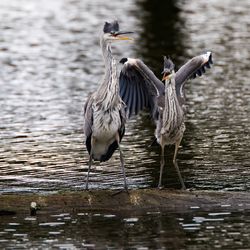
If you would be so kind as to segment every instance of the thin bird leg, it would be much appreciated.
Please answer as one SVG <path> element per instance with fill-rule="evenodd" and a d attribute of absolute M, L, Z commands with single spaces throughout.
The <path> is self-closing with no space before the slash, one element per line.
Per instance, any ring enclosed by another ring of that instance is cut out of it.
<path fill-rule="evenodd" d="M 176 158 L 177 156 L 179 146 L 182 139 L 182 138 L 176 142 L 175 146 L 175 150 L 174 154 L 173 163 L 176 169 L 179 179 L 180 182 L 183 190 L 187 189 L 186 188 L 186 187 L 182 178 L 178 165 Z"/>
<path fill-rule="evenodd" d="M 85 190 L 89 190 L 88 189 L 89 175 L 92 164 L 92 151 L 93 143 L 94 139 L 92 137 L 91 140 L 91 148 L 89 157 L 88 170 L 86 182 Z"/>
<path fill-rule="evenodd" d="M 160 174 L 159 179 L 158 188 L 161 188 L 162 184 L 161 185 L 162 181 L 162 175 L 165 164 L 164 150 L 165 146 L 162 142 L 161 140 L 161 155 L 160 170 Z"/>
<path fill-rule="evenodd" d="M 126 178 L 126 174 L 124 164 L 124 159 L 122 151 L 120 147 L 120 137 L 118 133 L 117 132 L 116 139 L 118 144 L 118 148 L 120 153 L 120 160 L 122 172 L 124 180 L 124 188 L 126 191 L 127 192 L 128 192 L 128 188 Z"/>
<path fill-rule="evenodd" d="M 152 142 L 148 147 L 148 148 L 152 147 L 159 144 L 157 144 L 157 139 L 155 137 Z"/>
<path fill-rule="evenodd" d="M 93 152 L 90 152 L 89 160 L 88 171 L 87 176 L 85 189 L 88 190 L 89 175 L 92 163 L 92 154 L 91 153 Z"/>

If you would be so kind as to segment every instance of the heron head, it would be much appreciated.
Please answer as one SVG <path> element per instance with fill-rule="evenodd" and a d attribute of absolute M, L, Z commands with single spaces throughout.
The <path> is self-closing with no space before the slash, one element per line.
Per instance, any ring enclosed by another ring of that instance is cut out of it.
<path fill-rule="evenodd" d="M 169 56 L 164 56 L 164 68 L 162 73 L 163 75 L 162 81 L 170 80 L 173 76 L 174 78 L 175 73 L 174 69 L 175 65 L 174 64 L 170 58 Z"/>
<path fill-rule="evenodd" d="M 134 32 L 126 31 L 120 31 L 119 29 L 119 25 L 118 21 L 114 20 L 116 21 L 110 22 L 112 23 L 106 22 L 105 22 L 103 30 L 104 34 L 104 39 L 110 42 L 120 40 L 133 40 L 133 39 L 125 35 L 130 34 Z"/>

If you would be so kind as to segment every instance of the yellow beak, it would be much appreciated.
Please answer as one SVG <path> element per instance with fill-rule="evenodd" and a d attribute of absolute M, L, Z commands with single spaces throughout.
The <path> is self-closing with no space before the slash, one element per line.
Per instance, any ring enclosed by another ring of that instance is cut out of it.
<path fill-rule="evenodd" d="M 132 40 L 134 39 L 126 36 L 119 35 L 118 37 L 117 35 L 117 39 L 120 40 Z"/>
<path fill-rule="evenodd" d="M 163 81 L 168 80 L 170 78 L 172 74 L 168 74 L 164 73 L 162 80 Z"/>

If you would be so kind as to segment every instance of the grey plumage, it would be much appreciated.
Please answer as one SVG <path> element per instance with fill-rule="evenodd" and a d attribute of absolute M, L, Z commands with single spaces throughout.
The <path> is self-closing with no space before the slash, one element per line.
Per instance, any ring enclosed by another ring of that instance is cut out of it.
<path fill-rule="evenodd" d="M 141 110 L 147 108 L 155 121 L 156 127 L 155 135 L 162 148 L 159 186 L 161 186 L 161 181 L 164 164 L 164 147 L 168 144 L 175 144 L 175 152 L 173 161 L 183 188 L 185 188 L 176 160 L 178 148 L 185 130 L 184 118 L 185 112 L 185 99 L 184 86 L 187 80 L 202 75 L 212 62 L 212 56 L 211 52 L 192 58 L 175 73 L 173 62 L 168 58 L 164 58 L 164 72 L 165 86 L 140 59 L 123 58 L 120 62 L 124 64 L 118 80 L 116 61 L 112 55 L 111 48 L 111 42 L 118 40 L 129 40 L 129 38 L 122 35 L 132 32 L 119 31 L 119 22 L 115 21 L 111 23 L 105 23 L 100 41 L 101 46 L 105 63 L 105 75 L 96 92 L 90 95 L 87 100 L 84 107 L 84 131 L 86 139 L 86 145 L 89 155 L 89 164 L 86 183 L 86 189 L 88 189 L 89 174 L 93 160 L 106 161 L 110 159 L 117 147 L 120 152 L 120 160 L 124 181 L 124 187 L 127 189 L 123 155 L 120 147 L 120 143 L 124 134 L 126 118 L 134 114 L 138 114 Z"/>
<path fill-rule="evenodd" d="M 127 58 L 123 58 L 120 62 L 124 64 L 120 74 L 119 80 L 120 84 L 120 95 L 122 99 L 126 104 L 126 113 L 128 117 L 138 114 L 140 110 L 147 108 L 153 116 L 157 108 L 156 96 L 164 96 L 164 85 L 154 74 L 141 60 L 137 59 Z"/>
<path fill-rule="evenodd" d="M 105 74 L 103 79 L 96 92 L 90 95 L 87 100 L 84 107 L 84 130 L 86 141 L 86 145 L 89 155 L 89 164 L 86 183 L 86 190 L 88 187 L 89 175 L 92 163 L 92 160 L 102 161 L 106 161 L 110 159 L 116 149 L 119 148 L 120 154 L 120 159 L 124 180 L 124 186 L 127 190 L 126 175 L 125 177 L 124 161 L 120 146 L 121 141 L 125 131 L 125 123 L 126 119 L 125 114 L 125 106 L 119 95 L 119 85 L 116 61 L 113 56 L 111 50 L 111 42 L 118 40 L 129 40 L 129 38 L 121 35 L 132 32 L 123 32 L 119 31 L 119 25 L 117 21 L 110 23 L 106 22 L 103 29 L 103 33 L 100 40 L 100 44 L 102 49 L 105 66 Z"/>
<path fill-rule="evenodd" d="M 194 57 L 185 64 L 175 73 L 174 69 L 174 65 L 171 59 L 164 57 L 164 64 L 163 77 L 165 80 L 165 85 L 155 77 L 154 73 L 139 59 L 122 58 L 121 63 L 124 63 L 120 76 L 120 96 L 126 104 L 126 113 L 128 117 L 138 114 L 140 110 L 147 108 L 151 114 L 156 126 L 155 136 L 162 149 L 161 158 L 161 162 L 159 182 L 158 186 L 160 187 L 162 182 L 162 174 L 165 163 L 164 156 L 164 149 L 166 144 L 175 144 L 175 151 L 173 160 L 174 166 L 175 165 L 183 190 L 185 186 L 178 167 L 176 159 L 178 148 L 182 139 L 185 128 L 184 119 L 186 110 L 185 105 L 185 97 L 184 86 L 187 80 L 194 78 L 197 74 L 200 75 L 204 72 L 205 67 L 209 68 L 212 63 L 212 52 L 207 52 L 207 53 Z"/>
<path fill-rule="evenodd" d="M 176 88 L 176 92 L 178 100 L 181 105 L 185 105 L 185 89 L 184 87 L 187 80 L 196 78 L 197 74 L 199 77 L 205 73 L 205 68 L 211 68 L 211 64 L 213 64 L 212 57 L 212 53 L 210 52 L 206 52 L 206 53 L 196 56 L 191 59 L 186 63 L 177 71 L 175 76 Z"/>
<path fill-rule="evenodd" d="M 173 161 L 174 165 L 176 169 L 183 189 L 185 189 L 185 185 L 179 170 L 176 159 L 178 148 L 182 139 L 185 130 L 184 117 L 184 112 L 178 100 L 176 92 L 175 75 L 174 66 L 171 59 L 164 57 L 164 74 L 163 78 L 165 79 L 165 91 L 164 102 L 162 102 L 162 106 L 159 106 L 159 115 L 156 121 L 156 129 L 155 136 L 157 140 L 161 147 L 161 161 L 159 182 L 158 187 L 161 187 L 162 183 L 162 177 L 163 169 L 165 164 L 165 160 L 164 153 L 165 145 L 175 144 L 175 151 Z"/>

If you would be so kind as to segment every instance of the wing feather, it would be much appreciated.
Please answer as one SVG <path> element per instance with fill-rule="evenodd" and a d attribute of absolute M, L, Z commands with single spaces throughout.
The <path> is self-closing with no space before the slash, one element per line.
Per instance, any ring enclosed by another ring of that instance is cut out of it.
<path fill-rule="evenodd" d="M 146 108 L 150 109 L 151 115 L 155 109 L 155 102 L 156 98 L 155 97 L 164 93 L 164 85 L 144 63 L 140 59 L 123 58 L 120 62 L 124 63 L 124 66 L 122 68 L 119 79 L 120 87 L 120 95 L 127 107 L 126 110 L 128 118 L 129 116 L 138 114 L 142 110 Z"/>
<path fill-rule="evenodd" d="M 176 83 L 176 88 L 177 96 L 180 102 L 183 103 L 185 98 L 184 87 L 185 82 L 190 79 L 196 78 L 196 75 L 201 76 L 206 72 L 205 68 L 211 68 L 211 64 L 213 64 L 212 57 L 212 52 L 207 52 L 207 53 L 194 57 L 181 67 L 176 73 L 175 81 Z"/>
<path fill-rule="evenodd" d="M 123 87 L 124 91 L 124 93 L 125 94 L 121 95 L 121 97 L 126 104 L 128 103 L 129 99 L 130 92 L 130 88 L 132 88 L 132 87 L 131 85 L 127 83 L 127 79 L 124 79 L 124 89 Z M 127 107 L 126 108 L 127 110 Z"/>

